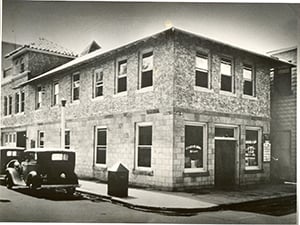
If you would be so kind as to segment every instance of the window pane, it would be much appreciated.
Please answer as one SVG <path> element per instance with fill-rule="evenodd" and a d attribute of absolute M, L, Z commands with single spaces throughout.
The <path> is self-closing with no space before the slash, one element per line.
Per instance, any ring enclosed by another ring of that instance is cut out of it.
<path fill-rule="evenodd" d="M 106 164 L 106 148 L 97 147 L 96 163 L 105 164 Z"/>
<path fill-rule="evenodd" d="M 250 82 L 252 79 L 252 70 L 247 68 L 244 68 L 243 71 L 243 77 L 245 80 L 249 80 Z"/>
<path fill-rule="evenodd" d="M 138 147 L 138 167 L 151 167 L 151 148 L 149 147 Z"/>
<path fill-rule="evenodd" d="M 118 75 L 122 75 L 127 74 L 127 62 L 125 59 L 124 61 L 120 61 L 119 63 L 118 70 Z"/>
<path fill-rule="evenodd" d="M 245 158 L 245 162 L 246 166 L 258 166 L 258 131 L 248 130 L 246 132 L 246 145 Z"/>
<path fill-rule="evenodd" d="M 70 131 L 65 131 L 65 148 L 69 147 L 67 148 L 69 148 L 70 144 Z"/>
<path fill-rule="evenodd" d="M 231 76 L 231 66 L 230 62 L 221 62 L 221 74 Z"/>
<path fill-rule="evenodd" d="M 152 126 L 146 126 L 144 127 L 139 127 L 139 139 L 138 144 L 141 145 L 152 145 Z"/>
<path fill-rule="evenodd" d="M 73 90 L 73 100 L 78 100 L 79 98 L 79 87 L 75 88 Z"/>
<path fill-rule="evenodd" d="M 4 100 L 4 115 L 7 115 L 8 103 L 8 99 L 5 95 Z"/>
<path fill-rule="evenodd" d="M 59 92 L 59 85 L 57 82 L 54 86 L 54 93 L 56 96 Z"/>
<path fill-rule="evenodd" d="M 95 73 L 95 83 L 98 83 L 103 81 L 103 71 L 101 70 L 96 70 Z"/>
<path fill-rule="evenodd" d="M 207 57 L 203 56 L 197 56 L 196 59 L 196 68 L 202 69 L 204 70 L 208 70 L 208 61 Z"/>
<path fill-rule="evenodd" d="M 249 95 L 252 96 L 253 94 L 253 85 L 252 87 L 253 83 L 252 81 L 244 81 L 244 93 L 245 95 Z"/>
<path fill-rule="evenodd" d="M 98 129 L 97 136 L 98 134 L 97 139 L 97 145 L 106 145 L 107 142 L 106 129 Z"/>
<path fill-rule="evenodd" d="M 208 88 L 208 72 L 205 72 L 196 70 L 196 86 L 198 86 Z"/>
<path fill-rule="evenodd" d="M 185 126 L 185 168 L 203 168 L 203 127 L 201 126 Z"/>
<path fill-rule="evenodd" d="M 21 94 L 21 112 L 24 112 L 25 102 L 25 94 L 23 91 Z"/>
<path fill-rule="evenodd" d="M 19 111 L 19 96 L 20 96 L 17 92 L 15 95 L 15 113 L 18 113 Z"/>
<path fill-rule="evenodd" d="M 73 74 L 73 81 L 75 84 L 75 82 L 80 80 L 80 75 L 79 74 L 75 74 L 74 76 Z"/>
<path fill-rule="evenodd" d="M 118 81 L 118 92 L 122 92 L 127 90 L 127 77 L 121 77 L 123 78 L 119 78 Z"/>
<path fill-rule="evenodd" d="M 142 69 L 143 73 L 145 71 L 149 71 L 153 70 L 153 53 L 151 52 L 149 53 L 147 53 L 143 55 L 142 60 Z"/>
<path fill-rule="evenodd" d="M 96 97 L 104 95 L 103 94 L 103 86 L 98 86 L 97 88 L 96 86 L 95 95 Z"/>
<path fill-rule="evenodd" d="M 221 75 L 221 90 L 226 91 L 232 92 L 232 77 L 230 76 Z"/>
<path fill-rule="evenodd" d="M 152 71 L 142 72 L 141 83 L 141 88 L 148 87 L 148 86 L 152 86 L 153 82 L 153 78 L 152 73 L 154 71 L 150 70 Z"/>
<path fill-rule="evenodd" d="M 234 137 L 234 129 L 232 128 L 215 128 L 215 137 Z"/>

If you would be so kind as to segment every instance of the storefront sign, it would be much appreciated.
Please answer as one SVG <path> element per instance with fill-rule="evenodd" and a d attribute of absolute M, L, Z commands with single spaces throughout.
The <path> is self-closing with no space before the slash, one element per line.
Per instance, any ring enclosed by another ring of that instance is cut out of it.
<path fill-rule="evenodd" d="M 263 154 L 264 152 L 263 156 L 264 162 L 270 162 L 271 158 L 271 143 L 267 140 L 266 140 L 263 145 Z"/>

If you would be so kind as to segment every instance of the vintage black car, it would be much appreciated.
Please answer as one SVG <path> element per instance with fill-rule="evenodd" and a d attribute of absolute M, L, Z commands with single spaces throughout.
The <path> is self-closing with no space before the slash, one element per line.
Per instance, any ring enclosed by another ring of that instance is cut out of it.
<path fill-rule="evenodd" d="M 68 194 L 72 194 L 75 192 L 75 188 L 79 186 L 77 176 L 74 171 L 75 167 L 75 152 L 71 150 L 67 149 L 54 149 L 37 148 L 33 149 L 29 149 L 24 151 L 24 160 L 20 162 L 16 159 L 12 160 L 7 164 L 6 173 L 6 184 L 8 188 L 12 188 L 14 186 L 27 186 L 32 189 L 36 190 L 41 189 L 64 189 Z"/>
<path fill-rule="evenodd" d="M 1 146 L 0 149 L 0 180 L 4 180 L 5 176 L 6 167 L 7 163 L 14 159 L 21 160 L 22 160 L 22 155 L 25 149 L 21 147 L 15 147 Z"/>

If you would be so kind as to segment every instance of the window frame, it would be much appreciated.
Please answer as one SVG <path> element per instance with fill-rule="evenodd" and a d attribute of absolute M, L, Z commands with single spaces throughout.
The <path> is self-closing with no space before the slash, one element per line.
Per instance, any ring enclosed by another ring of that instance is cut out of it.
<path fill-rule="evenodd" d="M 20 92 L 16 92 L 15 95 L 15 112 L 16 114 L 20 113 Z"/>
<path fill-rule="evenodd" d="M 93 98 L 100 98 L 104 96 L 104 72 L 103 68 L 98 68 L 94 70 L 93 75 Z M 98 83 L 97 85 L 96 76 L 97 78 L 96 73 L 102 73 L 102 81 L 98 82 Z M 102 95 L 100 95 L 96 96 L 97 90 L 97 88 L 99 88 L 102 87 Z"/>
<path fill-rule="evenodd" d="M 138 122 L 140 123 L 136 123 L 135 128 L 136 126 L 136 130 L 135 135 L 136 133 L 135 140 L 135 161 L 134 166 L 135 164 L 135 169 L 140 170 L 148 171 L 152 171 L 153 160 L 153 123 L 151 122 Z M 142 127 L 148 127 L 151 126 L 151 135 L 152 137 L 151 146 L 147 145 L 143 145 L 143 147 L 150 147 L 151 156 L 150 161 L 150 167 L 148 167 L 138 166 L 138 150 L 140 146 L 139 145 L 139 128 Z"/>
<path fill-rule="evenodd" d="M 13 110 L 12 104 L 13 106 L 13 99 L 12 95 L 9 95 L 8 98 L 8 115 L 12 115 L 12 111 L 13 113 L 12 109 Z"/>
<path fill-rule="evenodd" d="M 36 109 L 40 109 L 42 106 L 43 99 L 42 95 L 43 95 L 42 85 L 38 85 L 36 89 Z M 38 97 L 41 96 L 40 98 Z M 39 89 L 40 87 L 40 91 Z"/>
<path fill-rule="evenodd" d="M 202 51 L 203 50 L 198 50 L 196 51 L 195 60 L 195 82 L 194 86 L 198 89 L 210 90 L 211 88 L 211 56 L 210 52 Z M 200 86 L 196 85 L 197 77 L 197 71 L 206 72 L 207 74 L 207 87 Z M 198 68 L 196 63 L 197 61 L 197 57 L 204 58 L 208 59 L 207 60 L 207 69 L 199 68 Z"/>
<path fill-rule="evenodd" d="M 107 153 L 108 147 L 107 149 L 108 144 L 107 139 L 108 141 L 108 130 L 107 126 L 96 126 L 95 129 L 95 139 L 94 137 L 95 141 L 94 154 L 94 165 L 97 166 L 103 167 L 107 167 Z M 97 163 L 97 153 L 98 143 L 97 145 L 98 141 L 98 130 L 105 130 L 106 134 L 106 145 L 99 145 L 100 148 L 104 148 L 102 147 L 105 146 L 105 153 L 106 151 L 105 158 L 105 163 Z"/>
<path fill-rule="evenodd" d="M 258 148 L 257 152 L 258 158 L 258 165 L 256 166 L 246 166 L 246 162 L 245 165 L 245 170 L 250 171 L 256 170 L 260 170 L 262 169 L 263 161 L 263 151 L 262 144 L 263 146 L 262 139 L 263 129 L 260 127 L 246 126 L 245 129 L 245 141 L 244 150 L 245 148 L 244 155 L 244 162 L 246 158 L 246 139 L 246 133 L 248 130 L 251 131 L 257 131 L 258 133 L 258 145 L 257 143 Z"/>
<path fill-rule="evenodd" d="M 45 136 L 45 132 L 41 130 L 38 130 L 38 147 L 40 148 L 44 148 L 45 146 L 45 141 L 44 140 Z M 43 145 L 41 145 L 41 134 L 43 134 Z"/>
<path fill-rule="evenodd" d="M 138 89 L 140 90 L 144 89 L 143 90 L 153 89 L 154 81 L 154 52 L 153 48 L 149 48 L 140 52 L 139 57 L 139 72 L 138 85 Z M 142 78 L 143 72 L 144 72 L 142 68 L 143 66 L 143 56 L 150 53 L 152 53 L 152 85 L 150 86 L 142 87 Z"/>
<path fill-rule="evenodd" d="M 189 126 L 202 127 L 203 131 L 203 157 L 202 155 L 203 161 L 203 167 L 195 168 L 185 168 L 185 164 L 184 167 L 184 173 L 192 173 L 207 172 L 208 170 L 208 124 L 203 122 L 187 121 L 184 124 L 184 130 L 186 126 Z M 183 148 L 184 159 L 185 161 L 185 145 L 186 135 L 184 132 L 184 150 Z"/>
<path fill-rule="evenodd" d="M 59 81 L 55 80 L 54 82 L 53 80 L 52 87 L 52 106 L 56 106 L 59 105 L 59 94 L 60 92 Z M 58 85 L 58 93 L 55 93 L 56 89 L 55 88 L 56 85 Z"/>
<path fill-rule="evenodd" d="M 21 113 L 25 111 L 25 92 L 23 89 L 20 93 L 20 99 L 21 97 L 20 102 L 20 111 Z"/>
<path fill-rule="evenodd" d="M 72 91 L 71 96 L 72 100 L 71 98 L 72 101 L 70 102 L 75 102 L 80 101 L 80 73 L 78 72 L 74 72 L 76 73 L 73 73 L 71 78 L 72 80 L 71 84 L 72 84 L 71 89 Z M 78 81 L 79 85 L 78 87 L 74 87 L 75 83 L 74 81 L 74 77 L 78 75 L 79 77 Z M 78 99 L 74 99 L 74 90 L 77 89 L 78 89 Z"/>
<path fill-rule="evenodd" d="M 234 94 L 235 92 L 235 81 L 234 64 L 234 59 L 232 57 L 226 56 L 221 56 L 220 59 L 220 89 L 221 93 L 229 93 Z M 226 76 L 231 77 L 231 91 L 223 90 L 222 89 L 222 76 Z M 231 65 L 230 75 L 229 75 L 222 73 L 222 63 L 224 64 Z"/>
<path fill-rule="evenodd" d="M 251 64 L 243 63 L 242 71 L 243 83 L 243 96 L 252 97 L 256 97 L 256 73 L 255 66 Z M 249 79 L 245 79 L 244 74 L 244 70 L 251 70 L 251 74 L 252 90 L 252 95 L 246 94 L 245 93 L 245 82 L 248 81 L 249 83 Z"/>
<path fill-rule="evenodd" d="M 71 143 L 71 134 L 70 129 L 65 129 L 65 141 L 64 146 L 65 144 L 65 149 L 70 149 Z M 66 138 L 67 132 L 69 135 L 69 145 L 66 144 L 67 139 Z"/>
<path fill-rule="evenodd" d="M 7 116 L 8 114 L 8 96 L 4 96 L 4 101 L 3 99 L 4 103 L 4 116 Z"/>
<path fill-rule="evenodd" d="M 127 74 L 128 68 L 128 60 L 125 56 L 124 58 L 121 58 L 117 60 L 116 65 L 116 86 L 115 93 L 117 94 L 122 93 L 126 93 L 128 89 L 128 78 Z M 122 91 L 117 90 L 119 89 L 119 80 L 123 78 L 126 78 L 126 90 Z M 120 66 L 122 62 L 124 63 L 125 61 L 126 65 L 126 73 L 124 74 L 120 74 Z"/>

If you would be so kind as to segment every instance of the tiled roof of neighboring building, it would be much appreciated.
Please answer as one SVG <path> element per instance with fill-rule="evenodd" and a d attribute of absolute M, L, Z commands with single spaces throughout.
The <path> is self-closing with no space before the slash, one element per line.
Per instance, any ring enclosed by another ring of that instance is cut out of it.
<path fill-rule="evenodd" d="M 77 54 L 71 50 L 70 50 L 44 38 L 39 38 L 37 41 L 29 44 L 26 44 L 7 54 L 5 57 L 9 57 L 16 54 L 21 51 L 25 49 L 32 49 L 47 52 L 53 53 L 65 56 L 72 57 L 77 57 Z"/>

